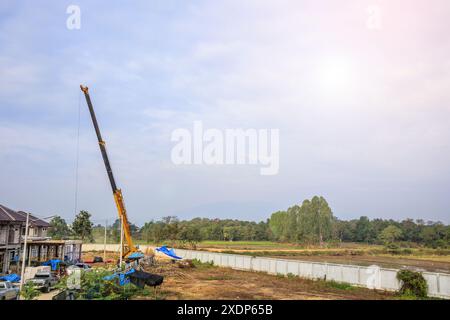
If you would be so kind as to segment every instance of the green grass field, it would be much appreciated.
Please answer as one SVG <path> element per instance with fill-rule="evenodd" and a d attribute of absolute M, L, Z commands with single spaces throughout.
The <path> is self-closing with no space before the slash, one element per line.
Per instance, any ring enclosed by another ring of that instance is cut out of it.
<path fill-rule="evenodd" d="M 276 242 L 266 241 L 203 241 L 198 244 L 201 246 L 218 246 L 227 247 L 232 246 L 239 247 L 243 246 L 256 247 L 270 247 L 279 248 L 281 244 L 283 246 L 287 246 Z M 289 247 L 298 246 L 300 245 L 292 244 L 288 244 Z"/>

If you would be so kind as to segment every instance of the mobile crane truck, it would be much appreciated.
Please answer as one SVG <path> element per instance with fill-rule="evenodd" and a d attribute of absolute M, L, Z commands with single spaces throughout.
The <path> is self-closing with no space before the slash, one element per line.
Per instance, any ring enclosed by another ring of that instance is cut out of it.
<path fill-rule="evenodd" d="M 98 123 L 96 117 L 90 97 L 88 88 L 80 84 L 80 87 L 85 96 L 91 117 L 97 137 L 99 146 L 102 156 L 112 189 L 113 195 L 117 209 L 119 218 L 122 223 L 123 232 L 126 242 L 126 246 L 124 243 L 122 250 L 122 258 L 125 258 L 129 255 L 140 250 L 133 244 L 130 227 L 124 202 L 122 192 L 117 186 L 114 177 L 106 149 L 106 145 L 104 140 L 102 138 Z"/>

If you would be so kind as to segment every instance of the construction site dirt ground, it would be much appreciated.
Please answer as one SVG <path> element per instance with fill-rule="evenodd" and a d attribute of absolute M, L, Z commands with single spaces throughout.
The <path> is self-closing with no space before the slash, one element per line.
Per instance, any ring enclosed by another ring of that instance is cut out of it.
<path fill-rule="evenodd" d="M 271 300 L 284 299 L 300 300 L 319 299 L 355 299 L 359 300 L 370 299 L 395 299 L 396 297 L 393 293 L 349 286 L 350 285 L 321 281 L 315 281 L 293 277 L 284 277 L 257 272 L 241 271 L 204 264 L 197 264 L 193 267 L 180 268 L 178 264 L 162 257 L 157 257 L 155 265 L 151 267 L 146 267 L 146 271 L 164 276 L 164 281 L 162 285 L 156 292 L 156 299 L 231 299 L 267 299 Z M 101 256 L 100 253 L 87 252 L 83 256 L 88 259 L 95 255 Z M 108 257 L 116 258 L 117 254 L 108 252 Z M 154 295 L 141 299 L 155 299 Z"/>

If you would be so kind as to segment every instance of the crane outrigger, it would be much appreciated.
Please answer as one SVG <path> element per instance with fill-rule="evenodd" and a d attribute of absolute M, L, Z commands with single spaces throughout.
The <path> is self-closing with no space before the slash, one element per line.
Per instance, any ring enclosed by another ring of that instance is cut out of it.
<path fill-rule="evenodd" d="M 86 100 L 97 137 L 99 146 L 112 189 L 115 202 L 120 220 L 122 224 L 123 232 L 127 244 L 123 244 L 122 251 L 122 258 L 126 257 L 131 253 L 139 251 L 137 247 L 133 243 L 130 227 L 125 206 L 121 189 L 118 189 L 114 178 L 112 170 L 107 153 L 105 141 L 102 138 L 99 127 L 93 107 L 90 97 L 88 88 L 80 84 L 80 87 L 85 96 Z"/>

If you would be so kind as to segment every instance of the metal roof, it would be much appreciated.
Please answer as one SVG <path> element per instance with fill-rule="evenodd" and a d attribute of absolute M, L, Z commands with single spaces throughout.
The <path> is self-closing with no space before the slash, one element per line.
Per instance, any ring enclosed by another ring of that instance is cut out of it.
<path fill-rule="evenodd" d="M 0 221 L 15 222 L 21 222 L 25 223 L 26 219 L 27 213 L 22 211 L 15 211 L 7 207 L 0 204 Z M 30 214 L 29 217 L 29 222 L 31 226 L 44 227 L 49 227 L 50 225 L 49 223 Z"/>
<path fill-rule="evenodd" d="M 2 205 L 0 205 L 0 221 L 22 221 L 21 216 L 15 211 Z"/>

